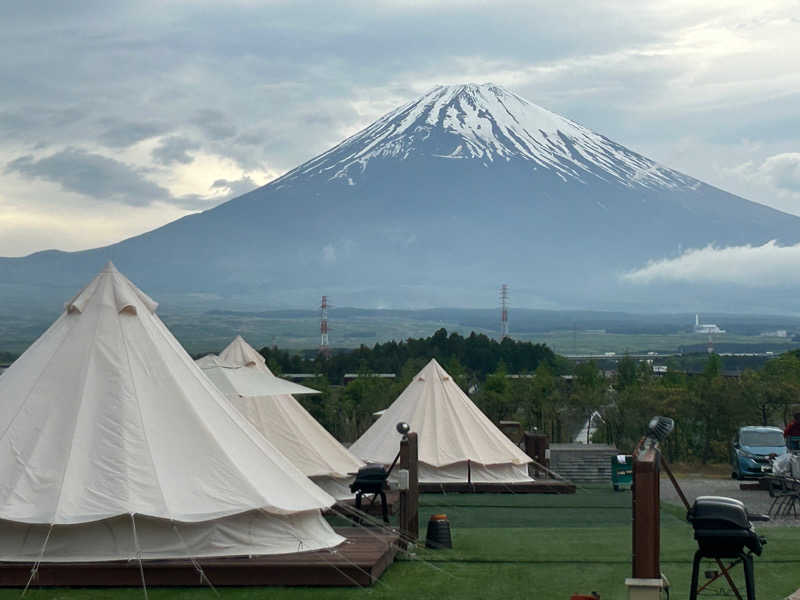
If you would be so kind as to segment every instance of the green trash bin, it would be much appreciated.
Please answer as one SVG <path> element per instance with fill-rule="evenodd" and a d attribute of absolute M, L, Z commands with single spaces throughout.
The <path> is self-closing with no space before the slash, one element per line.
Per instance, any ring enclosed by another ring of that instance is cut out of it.
<path fill-rule="evenodd" d="M 611 457 L 611 479 L 614 491 L 619 491 L 623 489 L 631 487 L 633 479 L 632 455 L 617 455 Z"/>

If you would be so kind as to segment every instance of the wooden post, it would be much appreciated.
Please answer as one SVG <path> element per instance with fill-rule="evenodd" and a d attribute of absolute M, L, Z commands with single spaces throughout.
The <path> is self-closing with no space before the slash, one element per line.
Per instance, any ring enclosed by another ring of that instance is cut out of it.
<path fill-rule="evenodd" d="M 632 577 L 638 579 L 660 579 L 660 489 L 659 485 L 660 461 L 660 452 L 653 447 L 640 452 L 634 457 L 633 466 L 633 570 Z"/>
<path fill-rule="evenodd" d="M 419 493 L 418 480 L 418 437 L 416 432 L 409 432 L 401 442 L 400 448 L 399 469 L 408 469 L 409 477 L 409 483 L 408 490 L 401 490 L 399 496 L 399 526 L 401 534 L 416 541 L 419 537 L 418 497 Z"/>
<path fill-rule="evenodd" d="M 550 468 L 547 463 L 547 450 L 549 446 L 548 436 L 537 432 L 525 432 L 524 437 L 526 454 L 532 458 L 540 465 L 546 469 Z M 528 469 L 534 472 L 528 474 L 534 477 L 549 477 L 547 470 L 540 470 L 537 465 L 531 465 Z"/>

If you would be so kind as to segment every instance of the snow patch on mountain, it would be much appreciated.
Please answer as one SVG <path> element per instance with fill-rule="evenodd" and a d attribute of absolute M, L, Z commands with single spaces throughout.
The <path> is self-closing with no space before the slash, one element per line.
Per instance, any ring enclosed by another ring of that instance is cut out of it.
<path fill-rule="evenodd" d="M 437 87 L 418 99 L 396 109 L 338 145 L 287 174 L 284 181 L 301 176 L 323 176 L 329 180 L 341 179 L 349 185 L 355 185 L 372 159 L 381 158 L 405 160 L 412 156 L 451 160 L 456 159 L 478 160 L 486 166 L 496 162 L 520 160 L 528 161 L 533 169 L 547 169 L 564 181 L 571 179 L 586 183 L 599 179 L 632 188 L 693 189 L 700 183 L 694 179 L 660 165 L 579 124 L 534 104 L 499 86 L 489 83 Z"/>

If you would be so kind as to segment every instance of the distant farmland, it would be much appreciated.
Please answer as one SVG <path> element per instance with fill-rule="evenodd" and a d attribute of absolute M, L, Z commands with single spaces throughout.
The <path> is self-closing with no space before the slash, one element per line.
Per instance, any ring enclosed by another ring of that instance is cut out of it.
<path fill-rule="evenodd" d="M 664 353 L 705 351 L 707 335 L 690 333 L 695 315 L 648 315 L 586 311 L 552 311 L 517 309 L 511 311 L 510 330 L 513 338 L 547 344 L 559 354 Z M 189 352 L 196 353 L 221 350 L 235 334 L 243 334 L 255 347 L 274 346 L 296 350 L 317 348 L 319 341 L 319 314 L 312 310 L 235 311 L 195 309 L 177 310 L 165 306 L 159 310 L 160 316 Z M 386 341 L 429 336 L 440 327 L 466 336 L 472 332 L 497 337 L 499 327 L 499 311 L 491 309 L 384 310 L 337 308 L 329 311 L 330 345 L 337 348 L 354 348 Z M 792 337 L 800 328 L 800 319 L 795 317 L 738 315 L 708 315 L 707 320 L 720 324 L 728 333 L 714 335 L 715 350 L 722 352 L 773 352 L 777 354 L 800 346 Z M 40 312 L 32 316 L 17 310 L 11 315 L 0 310 L 0 353 L 20 354 L 59 314 Z M 763 336 L 759 333 L 786 329 L 790 334 L 784 338 Z"/>

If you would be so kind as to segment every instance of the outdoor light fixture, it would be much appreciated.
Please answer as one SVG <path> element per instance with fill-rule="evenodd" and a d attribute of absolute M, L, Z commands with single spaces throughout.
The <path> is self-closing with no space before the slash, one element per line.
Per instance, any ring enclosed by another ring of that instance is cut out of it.
<path fill-rule="evenodd" d="M 404 436 L 406 436 L 410 430 L 410 427 L 408 423 L 404 422 L 398 422 L 396 426 L 396 428 L 397 432 Z"/>
<path fill-rule="evenodd" d="M 660 443 L 671 433 L 674 428 L 674 422 L 671 418 L 660 416 L 654 416 L 648 424 L 646 437 L 654 443 Z"/>

